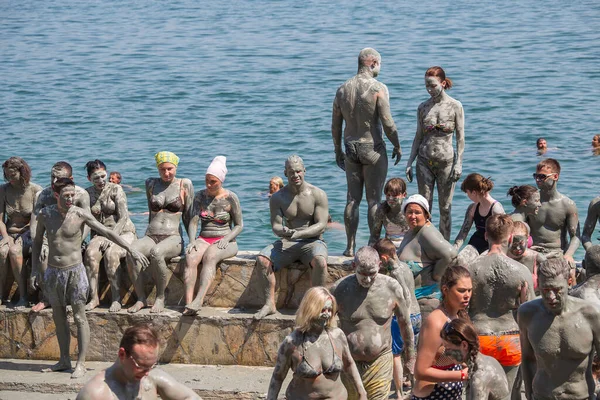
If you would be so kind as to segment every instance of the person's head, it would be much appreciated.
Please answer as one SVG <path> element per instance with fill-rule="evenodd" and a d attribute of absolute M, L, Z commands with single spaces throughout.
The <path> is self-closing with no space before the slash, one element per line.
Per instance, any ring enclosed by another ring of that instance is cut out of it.
<path fill-rule="evenodd" d="M 283 188 L 284 184 L 283 180 L 280 176 L 275 176 L 270 179 L 269 184 L 269 194 L 272 194 L 278 191 Z"/>
<path fill-rule="evenodd" d="M 386 238 L 380 238 L 373 246 L 379 255 L 381 262 L 384 264 L 388 263 L 390 260 L 394 260 L 396 257 L 396 248 L 394 244 L 390 239 Z"/>
<path fill-rule="evenodd" d="M 469 368 L 469 374 L 472 375 L 476 366 L 476 360 L 480 347 L 478 334 L 473 325 L 468 320 L 461 318 L 457 318 L 445 324 L 440 334 L 443 341 L 444 349 L 444 354 L 454 360 L 458 364 L 466 363 Z"/>
<path fill-rule="evenodd" d="M 87 172 L 87 177 L 89 181 L 93 184 L 95 188 L 101 190 L 105 187 L 106 183 L 107 174 L 106 170 L 106 166 L 101 160 L 97 159 L 92 161 L 87 162 L 85 167 Z"/>
<path fill-rule="evenodd" d="M 557 181 L 558 181 L 561 169 L 559 162 L 556 160 L 551 158 L 547 158 L 539 162 L 536 167 L 536 172 L 533 176 L 539 189 L 545 189 L 547 190 L 553 187 Z"/>
<path fill-rule="evenodd" d="M 431 217 L 429 210 L 429 205 L 427 200 L 421 194 L 412 195 L 405 200 L 403 206 L 403 212 L 408 224 L 411 229 L 424 226 Z"/>
<path fill-rule="evenodd" d="M 543 304 L 549 311 L 555 314 L 561 314 L 566 304 L 568 296 L 568 291 L 570 282 L 569 267 L 568 262 L 562 257 L 557 257 L 541 262 L 538 268 L 538 288 L 541 294 Z"/>
<path fill-rule="evenodd" d="M 536 144 L 538 150 L 546 150 L 547 148 L 547 142 L 545 138 L 541 137 L 537 139 Z"/>
<path fill-rule="evenodd" d="M 179 163 L 179 157 L 175 154 L 171 152 L 165 151 L 161 151 L 154 155 L 156 164 L 161 180 L 165 182 L 170 182 L 174 179 L 176 175 L 176 171 Z"/>
<path fill-rule="evenodd" d="M 592 139 L 592 147 L 595 149 L 600 148 L 600 134 L 596 134 L 598 135 L 594 135 Z"/>
<path fill-rule="evenodd" d="M 76 194 L 75 185 L 72 179 L 68 178 L 58 178 L 54 183 L 52 187 L 58 206 L 63 209 L 69 209 L 74 203 L 75 196 Z"/>
<path fill-rule="evenodd" d="M 506 214 L 494 214 L 487 218 L 485 226 L 485 235 L 489 243 L 497 245 L 502 244 L 508 245 L 511 238 L 514 224 L 512 218 Z"/>
<path fill-rule="evenodd" d="M 593 245 L 585 252 L 584 263 L 585 269 L 588 277 L 596 274 L 600 273 L 600 245 Z"/>
<path fill-rule="evenodd" d="M 392 178 L 387 181 L 384 187 L 384 193 L 386 197 L 386 203 L 389 207 L 393 207 L 400 206 L 406 196 L 406 183 L 403 179 L 399 178 Z"/>
<path fill-rule="evenodd" d="M 72 168 L 70 164 L 64 161 L 59 161 L 52 166 L 51 173 L 51 186 L 53 186 L 56 180 L 60 178 L 72 178 Z"/>
<path fill-rule="evenodd" d="M 127 380 L 132 381 L 138 381 L 149 374 L 150 370 L 155 367 L 158 361 L 159 341 L 158 334 L 149 324 L 143 323 L 139 323 L 125 330 L 120 343 L 118 353 L 118 359 Z"/>
<path fill-rule="evenodd" d="M 511 201 L 512 205 L 516 208 L 525 207 L 526 214 L 530 214 L 535 215 L 538 211 L 541 206 L 539 190 L 535 187 L 530 185 L 522 185 L 520 186 L 514 186 L 509 189 L 507 193 L 508 196 L 511 196 Z"/>
<path fill-rule="evenodd" d="M 353 265 L 358 282 L 362 287 L 367 288 L 371 287 L 376 278 L 381 265 L 381 263 L 378 252 L 373 247 L 366 246 L 359 249 L 356 253 L 354 258 Z"/>
<path fill-rule="evenodd" d="M 17 183 L 17 181 L 20 186 L 24 187 L 28 185 L 30 181 L 31 177 L 31 169 L 26 161 L 19 157 L 10 157 L 2 164 L 4 179 L 6 182 Z"/>
<path fill-rule="evenodd" d="M 523 256 L 527 248 L 528 239 L 530 230 L 527 224 L 521 221 L 513 221 L 512 240 L 508 251 L 508 255 L 517 258 Z"/>
<path fill-rule="evenodd" d="M 493 189 L 494 185 L 490 177 L 486 178 L 478 173 L 471 173 L 464 179 L 461 185 L 461 190 L 466 193 L 470 200 L 476 203 L 480 201 L 485 195 Z"/>
<path fill-rule="evenodd" d="M 226 175 L 228 171 L 226 165 L 226 156 L 216 156 L 211 163 L 208 168 L 205 177 L 205 182 L 207 190 L 209 194 L 214 195 L 218 193 L 222 187 L 222 185 L 225 180 Z"/>
<path fill-rule="evenodd" d="M 336 326 L 335 317 L 337 313 L 337 303 L 333 295 L 325 287 L 317 286 L 309 289 L 305 294 L 300 304 L 296 313 L 296 328 L 302 332 L 305 333 L 314 327 L 322 327 L 326 329 L 332 328 Z"/>
<path fill-rule="evenodd" d="M 460 313 L 467 308 L 472 294 L 472 282 L 470 273 L 464 266 L 454 265 L 447 268 L 440 280 L 440 285 L 442 296 L 442 303 L 447 310 L 452 310 L 457 311 L 460 316 L 467 313 Z"/>
<path fill-rule="evenodd" d="M 304 182 L 305 173 L 306 171 L 302 158 L 296 155 L 293 155 L 288 157 L 285 163 L 284 175 L 286 176 L 289 185 L 297 187 L 301 186 Z"/>
<path fill-rule="evenodd" d="M 436 98 L 445 90 L 449 90 L 453 85 L 452 81 L 446 77 L 445 71 L 439 66 L 433 66 L 428 69 L 425 74 L 425 83 L 426 89 L 432 98 Z"/>
<path fill-rule="evenodd" d="M 115 171 L 111 171 L 109 175 L 109 182 L 116 184 L 120 184 L 122 181 L 122 176 L 119 172 Z"/>
<path fill-rule="evenodd" d="M 359 53 L 358 60 L 358 69 L 359 73 L 362 69 L 368 69 L 372 71 L 374 77 L 377 77 L 380 71 L 381 63 L 381 57 L 379 53 L 375 49 L 369 48 L 365 48 Z"/>

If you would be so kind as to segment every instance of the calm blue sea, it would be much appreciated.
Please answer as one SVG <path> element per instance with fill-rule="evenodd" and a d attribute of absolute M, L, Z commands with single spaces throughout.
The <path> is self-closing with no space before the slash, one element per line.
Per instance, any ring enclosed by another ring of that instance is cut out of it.
<path fill-rule="evenodd" d="M 416 127 L 416 107 L 428 97 L 423 84 L 424 71 L 432 65 L 441 65 L 456 86 L 448 93 L 463 103 L 466 116 L 466 148 L 464 173 L 477 172 L 495 179 L 494 195 L 508 211 L 513 210 L 505 191 L 514 184 L 534 184 L 531 175 L 539 159 L 535 153 L 535 139 L 543 135 L 563 168 L 558 190 L 576 200 L 583 225 L 589 201 L 600 193 L 599 158 L 591 156 L 591 137 L 600 132 L 598 101 L 600 94 L 600 5 L 597 1 L 497 2 L 389 2 L 243 1 L 217 2 L 19 1 L 0 1 L 0 160 L 18 154 L 31 164 L 35 183 L 49 184 L 49 169 L 55 161 L 65 159 L 74 166 L 76 183 L 87 186 L 84 162 L 97 158 L 124 175 L 124 183 L 142 189 L 145 178 L 157 175 L 152 154 L 167 149 L 182 157 L 177 176 L 191 178 L 197 190 L 202 189 L 206 168 L 215 155 L 227 155 L 229 172 L 225 186 L 238 194 L 244 210 L 245 230 L 239 238 L 240 249 L 260 249 L 275 238 L 269 227 L 268 202 L 264 196 L 270 176 L 283 174 L 284 159 L 295 152 L 305 159 L 308 181 L 327 191 L 332 219 L 342 222 L 346 195 L 345 174 L 336 167 L 330 130 L 332 101 L 337 87 L 356 72 L 358 52 L 365 47 L 375 47 L 383 56 L 380 80 L 389 86 L 393 116 L 399 129 L 404 156 L 398 167 L 390 167 L 389 177 L 402 176 Z M 458 190 L 453 203 L 453 237 L 459 230 L 469 199 Z M 345 245 L 345 233 L 333 230 L 325 234 L 331 253 L 340 253 Z M 129 210 L 141 214 L 146 208 L 144 192 L 129 193 Z M 363 206 L 358 245 L 365 245 L 369 235 Z M 139 235 L 145 231 L 147 216 L 133 216 Z M 416 193 L 416 182 L 408 186 L 409 193 Z"/>

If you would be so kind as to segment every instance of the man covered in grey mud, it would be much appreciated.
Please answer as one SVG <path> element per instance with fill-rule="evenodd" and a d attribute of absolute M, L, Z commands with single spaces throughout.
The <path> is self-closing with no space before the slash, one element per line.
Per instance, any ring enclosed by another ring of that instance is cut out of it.
<path fill-rule="evenodd" d="M 548 258 L 565 257 L 574 273 L 575 265 L 573 256 L 580 244 L 579 235 L 579 225 L 577 208 L 575 202 L 557 191 L 557 186 L 561 170 L 559 162 L 551 157 L 539 162 L 533 175 L 540 192 L 541 206 L 537 214 L 527 215 L 526 222 L 530 226 L 533 243 L 532 249 L 543 254 Z"/>
<path fill-rule="evenodd" d="M 146 400 L 154 400 L 159 398 L 167 400 L 200 400 L 200 398 L 193 390 L 178 382 L 170 375 L 159 368 L 155 368 L 159 358 L 159 339 L 155 330 L 149 325 L 141 323 L 128 328 L 125 332 L 120 342 L 117 359 L 112 366 L 93 377 L 78 393 L 77 400 L 133 399 Z"/>
<path fill-rule="evenodd" d="M 600 351 L 600 312 L 596 304 L 568 295 L 569 279 L 569 265 L 563 258 L 554 258 L 543 262 L 538 269 L 538 279 L 541 296 L 520 306 L 518 314 L 522 352 L 522 372 L 526 396 L 528 400 L 563 399 L 595 399 L 594 392 L 595 387 L 590 370 L 590 358 L 593 354 L 593 350 Z"/>
<path fill-rule="evenodd" d="M 276 280 L 274 272 L 295 262 L 300 261 L 311 268 L 311 285 L 316 286 L 324 286 L 327 276 L 327 246 L 321 238 L 327 226 L 329 212 L 327 195 L 324 191 L 305 181 L 306 170 L 302 159 L 296 155 L 292 155 L 286 160 L 284 173 L 288 180 L 288 184 L 272 195 L 269 202 L 272 230 L 280 239 L 263 249 L 257 257 L 256 265 L 260 270 L 265 298 L 265 305 L 254 315 L 254 319 L 261 319 L 276 312 L 275 295 Z"/>
<path fill-rule="evenodd" d="M 471 299 L 469 314 L 479 336 L 480 348 L 481 353 L 495 358 L 502 366 L 506 373 L 509 386 L 512 392 L 510 398 L 514 400 L 520 399 L 521 380 L 518 376 L 519 366 L 521 362 L 521 349 L 519 337 L 519 326 L 515 320 L 513 312 L 523 303 L 534 298 L 532 275 L 528 268 L 516 261 L 509 258 L 506 254 L 512 240 L 513 222 L 510 216 L 505 214 L 497 214 L 489 217 L 486 223 L 486 235 L 489 245 L 489 252 L 477 258 L 469 267 L 473 284 L 473 295 Z"/>
<path fill-rule="evenodd" d="M 569 294 L 600 306 L 600 245 L 593 245 L 586 250 L 584 261 L 584 266 L 586 273 L 586 277 L 585 281 L 573 288 L 569 293 Z"/>
<path fill-rule="evenodd" d="M 60 361 L 49 369 L 49 371 L 60 371 L 71 370 L 70 347 L 70 332 L 67 316 L 67 304 L 72 306 L 75 323 L 77 327 L 78 349 L 79 350 L 77 363 L 71 377 L 78 378 L 85 374 L 85 359 L 90 337 L 90 333 L 85 311 L 89 287 L 86 271 L 82 261 L 81 245 L 83 240 L 84 225 L 87 225 L 123 248 L 138 262 L 147 266 L 148 260 L 141 254 L 131 249 L 129 243 L 113 231 L 105 227 L 94 218 L 90 211 L 78 207 L 74 204 L 77 193 L 73 180 L 67 178 L 60 178 L 54 182 L 53 188 L 58 204 L 44 207 L 38 216 L 33 248 L 32 286 L 40 268 L 42 247 L 45 233 L 47 233 L 48 247 L 48 265 L 43 277 L 45 290 L 52 309 L 60 351 Z"/>
<path fill-rule="evenodd" d="M 581 241 L 583 246 L 587 251 L 592 245 L 592 236 L 594 232 L 597 222 L 600 218 L 600 196 L 599 196 L 590 201 L 586 218 L 584 225 L 583 231 L 581 237 Z"/>
<path fill-rule="evenodd" d="M 358 73 L 338 88 L 333 104 L 332 133 L 337 165 L 346 172 L 347 182 L 347 203 L 344 214 L 344 218 L 347 238 L 347 245 L 344 255 L 353 257 L 355 248 L 355 238 L 359 223 L 359 206 L 365 189 L 368 206 L 368 223 L 370 231 L 373 231 L 375 212 L 380 201 L 388 169 L 388 163 L 385 143 L 383 139 L 383 130 L 393 146 L 392 159 L 396 159 L 394 166 L 401 160 L 401 150 L 397 130 L 390 111 L 389 94 L 386 85 L 376 80 L 381 66 L 381 55 L 373 48 L 364 48 L 358 55 Z M 345 149 L 345 154 L 342 148 L 342 138 Z"/>
<path fill-rule="evenodd" d="M 35 238 L 36 219 L 39 213 L 44 207 L 58 204 L 54 195 L 53 186 L 56 181 L 61 178 L 66 178 L 73 179 L 71 165 L 64 161 L 59 161 L 52 166 L 51 171 L 51 184 L 38 193 L 31 219 L 31 237 Z M 44 290 L 44 283 L 42 278 L 46 270 L 48 259 L 48 247 L 47 240 L 44 239 L 41 255 L 41 262 L 39 272 L 39 276 L 34 277 L 32 268 L 31 283 L 35 279 L 40 289 L 40 301 L 32 307 L 32 312 L 38 312 L 49 306 Z M 75 186 L 76 194 L 74 204 L 79 207 L 86 210 L 90 211 L 90 198 L 88 192 L 79 186 Z M 89 228 L 86 226 L 83 237 L 84 239 L 88 236 Z M 35 290 L 38 288 L 31 284 L 32 288 Z"/>
<path fill-rule="evenodd" d="M 369 400 L 379 400 L 388 398 L 393 372 L 393 363 L 391 330 L 392 316 L 396 315 L 404 345 L 404 352 L 409 370 L 413 372 L 415 359 L 414 336 L 409 314 L 410 300 L 409 296 L 395 278 L 378 274 L 381 264 L 378 252 L 370 247 L 363 247 L 356 252 L 353 263 L 356 273 L 339 280 L 334 284 L 331 291 L 338 303 L 340 327 L 346 334 L 351 353 L 362 379 Z M 348 393 L 348 399 L 358 399 L 358 395 L 350 382 L 343 376 Z"/>

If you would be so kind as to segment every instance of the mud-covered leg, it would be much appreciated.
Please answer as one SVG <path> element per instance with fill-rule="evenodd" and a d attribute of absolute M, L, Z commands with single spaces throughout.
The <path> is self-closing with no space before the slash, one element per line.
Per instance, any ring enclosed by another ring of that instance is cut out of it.
<path fill-rule="evenodd" d="M 116 244 L 112 244 L 105 252 L 105 267 L 111 290 L 111 304 L 109 308 L 109 312 L 116 312 L 120 311 L 122 307 L 120 293 L 120 263 L 122 258 L 126 256 L 126 251 Z"/>
<path fill-rule="evenodd" d="M 95 236 L 89 243 L 85 253 L 84 262 L 90 287 L 90 301 L 86 306 L 86 310 L 92 310 L 99 305 L 98 286 L 98 280 L 99 266 L 103 255 L 100 249 L 101 244 L 107 239 L 100 236 Z"/>
<path fill-rule="evenodd" d="M 147 301 L 143 279 L 141 272 L 141 267 L 134 261 L 132 257 L 128 255 L 127 258 L 127 267 L 131 282 L 133 283 L 137 298 L 137 302 L 126 311 L 133 313 L 137 312 L 147 306 Z M 133 242 L 132 246 L 135 250 L 139 251 L 147 257 L 149 256 L 151 250 L 155 244 L 151 238 L 145 236 Z"/>
<path fill-rule="evenodd" d="M 325 258 L 320 256 L 316 256 L 310 263 L 311 269 L 311 286 L 325 286 L 326 284 L 328 272 L 327 267 L 327 262 Z"/>
<path fill-rule="evenodd" d="M 184 277 L 185 297 L 186 307 L 194 300 L 194 290 L 196 286 L 198 275 L 198 271 L 201 267 L 202 259 L 206 250 L 209 246 L 209 244 L 203 240 L 197 239 L 194 243 L 195 247 L 186 255 L 185 262 Z M 189 314 L 184 311 L 184 314 Z"/>
<path fill-rule="evenodd" d="M 165 290 L 167 285 L 168 267 L 166 261 L 182 253 L 182 238 L 178 235 L 173 235 L 158 243 L 150 252 L 150 258 L 152 271 L 156 285 L 156 300 L 150 311 L 152 313 L 159 313 L 164 310 L 165 296 Z"/>
<path fill-rule="evenodd" d="M 436 181 L 438 193 L 438 199 L 440 211 L 440 215 L 439 230 L 446 240 L 450 240 L 451 230 L 451 206 L 456 182 L 451 179 L 453 167 L 451 164 L 437 170 L 437 176 Z"/>
<path fill-rule="evenodd" d="M 343 254 L 350 257 L 354 256 L 356 244 L 355 245 L 356 234 L 359 223 L 359 208 L 363 194 L 364 176 L 363 178 L 362 164 L 351 163 L 347 158 L 345 162 L 347 182 L 347 203 L 344 214 L 344 220 L 347 239 L 347 244 L 346 249 Z"/>
<path fill-rule="evenodd" d="M 256 269 L 258 267 L 260 276 L 262 277 L 261 282 L 265 297 L 265 305 L 258 312 L 254 314 L 253 318 L 257 320 L 261 319 L 276 312 L 275 297 L 275 293 L 276 281 L 273 269 L 273 266 L 271 261 L 265 257 L 258 255 L 256 263 Z"/>
<path fill-rule="evenodd" d="M 0 305 L 5 299 L 4 286 L 5 286 L 8 273 L 9 265 L 8 266 L 9 260 L 9 255 L 8 257 L 9 249 L 9 244 L 0 247 Z"/>
<path fill-rule="evenodd" d="M 26 276 L 23 270 L 23 249 L 21 240 L 17 240 L 10 246 L 9 251 L 9 255 L 10 263 L 12 270 L 14 278 L 17 282 L 20 296 L 19 300 L 15 306 L 19 308 L 28 306 L 27 286 L 26 281 Z"/>
<path fill-rule="evenodd" d="M 416 165 L 416 173 L 418 188 L 418 192 L 427 199 L 429 206 L 430 210 L 430 214 L 432 214 L 433 206 L 433 193 L 435 185 L 435 176 L 425 162 L 424 162 L 418 157 Z"/>
<path fill-rule="evenodd" d="M 72 305 L 74 319 L 77 329 L 78 351 L 78 357 L 76 366 L 71 376 L 72 379 L 80 378 L 86 373 L 85 364 L 85 359 L 90 340 L 90 331 L 85 312 L 85 304 L 81 303 L 76 303 Z"/>
<path fill-rule="evenodd" d="M 368 179 L 364 179 L 366 200 L 368 205 L 368 224 L 370 233 L 371 235 L 373 229 L 377 208 L 380 204 L 384 185 L 388 170 L 388 160 L 385 151 L 373 165 L 365 165 L 363 168 L 363 177 L 368 177 Z"/>

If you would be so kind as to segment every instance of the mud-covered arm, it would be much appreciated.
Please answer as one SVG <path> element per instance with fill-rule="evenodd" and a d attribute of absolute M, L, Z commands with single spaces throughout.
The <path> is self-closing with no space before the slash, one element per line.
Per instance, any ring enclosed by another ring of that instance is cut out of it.
<path fill-rule="evenodd" d="M 318 237 L 324 233 L 327 227 L 327 222 L 329 214 L 328 201 L 327 195 L 320 188 L 313 187 L 312 191 L 315 201 L 315 207 L 313 217 L 314 223 L 306 228 L 295 230 L 291 237 L 291 239 L 295 240 Z"/>
<path fill-rule="evenodd" d="M 362 380 L 355 363 L 352 357 L 349 347 L 346 336 L 341 330 L 336 330 L 336 337 L 339 339 L 343 346 L 342 358 L 343 366 L 344 373 L 351 379 L 354 385 L 359 396 L 359 400 L 367 400 L 367 394 L 363 384 Z"/>
<path fill-rule="evenodd" d="M 3 184 L 5 185 L 0 185 L 0 235 L 2 235 L 2 239 L 0 241 L 0 246 L 8 242 L 9 238 L 7 231 L 6 225 L 4 221 L 5 219 L 5 186 L 8 184 Z"/>
<path fill-rule="evenodd" d="M 578 248 L 580 244 L 579 235 L 580 237 L 580 229 L 576 204 L 572 200 L 568 199 L 567 206 L 567 217 L 565 222 L 566 226 L 567 233 L 570 239 L 569 244 L 565 252 L 564 257 L 567 259 L 573 260 L 573 256 Z"/>
<path fill-rule="evenodd" d="M 281 203 L 281 195 L 277 192 L 271 196 L 269 200 L 270 214 L 270 219 L 272 230 L 276 236 L 283 238 L 284 237 L 289 237 L 292 235 L 287 232 L 291 230 L 284 226 L 284 217 L 282 208 Z"/>
<path fill-rule="evenodd" d="M 530 322 L 532 310 L 532 303 L 527 303 L 520 306 L 517 315 L 517 321 L 519 326 L 520 334 L 521 351 L 522 353 L 521 365 L 526 398 L 532 400 L 532 383 L 537 368 L 535 354 L 534 350 L 528 338 L 528 327 Z"/>
<path fill-rule="evenodd" d="M 292 356 L 294 349 L 290 336 L 287 336 L 280 346 L 277 355 L 277 359 L 269 385 L 267 397 L 267 400 L 276 400 L 281 389 L 283 383 L 291 366 Z"/>
<path fill-rule="evenodd" d="M 192 182 L 188 179 L 182 178 L 183 182 L 184 198 L 184 208 L 182 216 L 183 223 L 186 228 L 190 228 L 188 222 L 192 217 L 194 209 L 194 190 Z M 195 238 L 196 231 L 191 231 L 187 229 L 189 243 L 193 243 Z"/>
<path fill-rule="evenodd" d="M 421 106 L 417 111 L 417 127 L 414 139 L 412 144 L 411 151 L 410 155 L 407 161 L 407 168 L 412 166 L 413 163 L 417 156 L 420 147 L 423 140 L 423 130 L 421 118 Z"/>
<path fill-rule="evenodd" d="M 473 202 L 468 207 L 466 211 L 464 221 L 462 226 L 454 241 L 454 246 L 456 249 L 460 249 L 465 240 L 469 233 L 473 223 L 474 215 L 474 210 L 476 206 Z"/>
<path fill-rule="evenodd" d="M 243 230 L 243 222 L 242 211 L 240 203 L 238 198 L 236 194 L 230 191 L 229 197 L 230 205 L 231 205 L 230 214 L 233 226 L 230 232 L 221 239 L 222 241 L 230 242 L 236 238 Z"/>
<path fill-rule="evenodd" d="M 79 207 L 90 212 L 90 198 L 89 194 L 86 190 L 82 190 L 78 195 L 76 200 L 74 204 Z M 90 232 L 90 228 L 87 224 L 84 228 L 82 238 L 83 236 L 83 240 L 86 240 L 89 236 Z"/>
<path fill-rule="evenodd" d="M 150 371 L 149 378 L 155 383 L 158 393 L 162 399 L 177 400 L 202 400 L 192 389 L 177 381 L 171 375 L 158 368 Z"/>
<path fill-rule="evenodd" d="M 397 157 L 396 164 L 400 161 L 401 155 L 401 149 L 396 125 L 391 114 L 389 96 L 389 92 L 387 86 L 380 83 L 381 87 L 377 94 L 377 108 L 380 120 L 382 124 L 384 132 L 392 144 L 394 148 L 392 152 L 392 158 Z"/>
<path fill-rule="evenodd" d="M 333 103 L 332 120 L 332 127 L 331 127 L 334 146 L 334 150 L 336 159 L 336 163 L 341 170 L 345 170 L 345 165 L 344 161 L 345 157 L 344 153 L 342 149 L 343 127 L 343 115 L 340 106 L 338 102 L 338 98 L 342 89 L 338 89 Z"/>
<path fill-rule="evenodd" d="M 375 244 L 380 238 L 383 225 L 384 217 L 383 208 L 381 203 L 377 208 L 373 223 L 373 227 L 372 228 L 368 245 L 371 246 Z"/>
<path fill-rule="evenodd" d="M 36 232 L 35 231 L 37 224 L 36 220 L 38 216 L 39 213 L 43 207 L 43 204 L 40 198 L 40 193 L 41 195 L 42 191 L 41 189 L 34 197 L 34 205 L 32 211 L 30 223 L 30 233 L 32 238 L 35 237 Z"/>
<path fill-rule="evenodd" d="M 409 295 L 397 281 L 391 281 L 391 290 L 395 298 L 396 304 L 394 310 L 400 330 L 402 339 L 404 344 L 404 352 L 408 368 L 411 373 L 414 373 L 415 353 L 415 347 L 414 334 L 410 317 L 409 306 L 410 308 L 410 299 Z"/>
<path fill-rule="evenodd" d="M 592 236 L 597 222 L 599 217 L 600 205 L 600 197 L 595 197 L 589 204 L 587 216 L 584 224 L 583 231 L 581 235 L 581 241 L 586 252 L 592 245 Z"/>
<path fill-rule="evenodd" d="M 36 235 L 33 237 L 32 258 L 32 268 L 31 275 L 32 281 L 37 277 L 41 268 L 40 266 L 41 262 L 41 255 L 42 247 L 44 240 L 44 235 L 46 230 L 45 223 L 45 216 L 41 210 L 36 219 L 36 226 L 34 230 Z M 35 284 L 32 282 L 32 287 Z"/>
<path fill-rule="evenodd" d="M 113 230 L 117 235 L 121 235 L 123 229 L 125 225 L 129 219 L 129 215 L 126 195 L 120 185 L 116 185 L 116 191 L 114 200 L 116 205 L 116 209 L 118 217 L 118 221 Z"/>
<path fill-rule="evenodd" d="M 462 174 L 463 157 L 465 145 L 464 120 L 464 111 L 461 103 L 457 101 L 456 109 L 455 114 L 456 122 L 455 120 L 456 138 L 457 156 L 454 167 L 452 179 L 457 182 Z"/>
<path fill-rule="evenodd" d="M 190 231 L 195 238 L 198 230 L 199 218 L 201 210 L 201 203 L 202 199 L 203 191 L 198 191 L 194 197 L 193 202 L 191 214 L 188 218 L 188 223 L 187 221 L 186 229 L 189 236 Z M 193 240 L 187 245 L 189 246 L 193 245 Z"/>
<path fill-rule="evenodd" d="M 457 249 L 445 240 L 439 231 L 435 228 L 422 232 L 419 239 L 419 242 L 423 250 L 428 257 L 435 260 L 432 273 L 432 277 L 435 281 L 439 281 L 447 268 L 457 258 Z"/>

